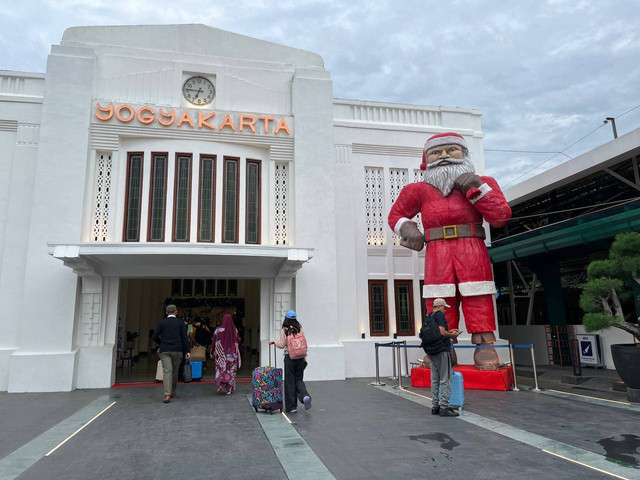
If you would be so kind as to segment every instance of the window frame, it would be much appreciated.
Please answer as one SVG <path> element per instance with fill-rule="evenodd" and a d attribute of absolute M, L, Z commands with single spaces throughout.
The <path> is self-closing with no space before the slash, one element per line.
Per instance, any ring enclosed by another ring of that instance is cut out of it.
<path fill-rule="evenodd" d="M 245 168 L 245 244 L 261 245 L 261 229 L 262 225 L 261 223 L 262 219 L 261 212 L 262 204 L 261 200 L 262 190 L 262 161 L 257 159 L 251 159 L 247 158 Z M 253 164 L 257 165 L 258 171 L 257 186 L 258 184 L 257 199 L 257 242 L 248 242 L 248 232 L 249 226 L 248 222 L 249 214 L 248 210 L 249 210 L 249 164 Z"/>
<path fill-rule="evenodd" d="M 174 178 L 173 207 L 172 232 L 172 242 L 189 242 L 190 240 L 191 209 L 192 179 L 192 170 L 193 154 L 189 153 L 180 153 L 176 152 L 175 155 Z M 186 240 L 176 240 L 176 225 L 177 197 L 179 162 L 179 157 L 187 157 L 189 160 L 189 176 L 188 183 L 187 206 L 187 225 Z"/>
<path fill-rule="evenodd" d="M 193 297 L 194 295 L 194 279 L 183 279 L 182 282 L 182 297 Z M 190 289 L 189 293 L 186 293 L 186 286 L 190 285 Z"/>
<path fill-rule="evenodd" d="M 215 243 L 215 224 L 216 202 L 216 195 L 217 173 L 216 167 L 217 165 L 217 155 L 213 154 L 200 154 L 199 171 L 198 196 L 197 232 L 197 241 L 204 243 Z M 203 160 L 212 160 L 212 194 L 211 217 L 211 240 L 201 240 L 201 220 L 202 198 L 202 186 L 203 177 L 202 172 Z"/>
<path fill-rule="evenodd" d="M 388 301 L 387 280 L 379 279 L 369 279 L 368 282 L 369 314 L 369 331 L 371 337 L 380 336 L 380 337 L 389 336 L 389 320 Z M 374 333 L 373 328 L 372 305 L 372 294 L 371 296 L 372 289 L 372 285 L 382 285 L 383 287 L 384 313 L 385 311 L 385 331 L 381 333 Z"/>
<path fill-rule="evenodd" d="M 401 279 L 394 279 L 394 292 L 396 320 L 396 332 L 397 336 L 415 336 L 415 317 L 413 305 L 413 280 Z M 400 332 L 399 323 L 399 293 L 398 286 L 404 285 L 408 287 L 408 297 L 410 331 Z"/>
<path fill-rule="evenodd" d="M 216 282 L 216 296 L 219 297 L 227 297 L 227 279 L 217 279 Z M 221 285 L 224 285 L 224 289 L 221 288 Z"/>
<path fill-rule="evenodd" d="M 165 242 L 166 205 L 167 201 L 167 189 L 169 165 L 169 156 L 168 152 L 151 152 L 150 180 L 149 197 L 147 216 L 147 242 Z M 153 199 L 154 182 L 155 178 L 154 175 L 155 161 L 158 156 L 165 156 L 164 192 L 164 200 L 162 218 L 162 232 L 161 239 L 157 240 L 151 240 L 152 219 Z"/>
<path fill-rule="evenodd" d="M 140 242 L 140 230 L 142 213 L 141 209 L 142 205 L 142 196 L 144 177 L 144 152 L 127 152 L 127 167 L 126 174 L 125 197 L 122 240 L 124 242 Z M 129 203 L 129 190 L 131 178 L 130 172 L 131 166 L 131 158 L 134 156 L 140 156 L 140 161 L 141 165 L 140 170 L 140 191 L 138 204 L 139 213 L 137 231 L 137 238 L 134 240 L 127 240 L 128 213 Z"/>
<path fill-rule="evenodd" d="M 240 165 L 240 158 L 231 156 L 223 156 L 223 168 L 222 191 L 222 199 L 223 203 L 222 208 L 222 218 L 221 239 L 221 243 L 238 244 L 239 242 L 239 195 Z M 226 187 L 227 183 L 227 161 L 235 161 L 237 166 L 236 169 L 236 199 L 235 232 L 235 241 L 231 242 L 225 240 L 226 226 L 227 200 L 226 202 L 227 195 L 227 191 Z"/>

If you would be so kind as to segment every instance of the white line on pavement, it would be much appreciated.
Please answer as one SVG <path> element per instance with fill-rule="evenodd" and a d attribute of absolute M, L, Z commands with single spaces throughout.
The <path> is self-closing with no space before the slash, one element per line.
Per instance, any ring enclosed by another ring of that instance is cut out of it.
<path fill-rule="evenodd" d="M 49 456 L 54 452 L 77 434 L 105 412 L 114 405 L 116 404 L 116 400 L 108 406 L 81 427 L 78 429 L 59 444 L 44 456 Z"/>
<path fill-rule="evenodd" d="M 51 453 L 59 446 L 62 439 L 68 439 L 80 430 L 98 414 L 103 411 L 114 403 L 109 395 L 102 395 L 87 405 L 19 448 L 0 460 L 0 480 L 13 480 L 46 455 L 47 452 Z"/>
<path fill-rule="evenodd" d="M 585 466 L 622 479 L 640 479 L 640 470 L 610 463 L 605 456 L 589 451 L 508 425 L 508 424 L 487 418 L 467 411 L 461 411 L 459 419 L 528 445 L 538 448 L 543 451 Z M 386 386 L 375 387 L 376 388 L 430 408 L 431 407 L 430 398 L 404 389 L 396 389 Z"/>

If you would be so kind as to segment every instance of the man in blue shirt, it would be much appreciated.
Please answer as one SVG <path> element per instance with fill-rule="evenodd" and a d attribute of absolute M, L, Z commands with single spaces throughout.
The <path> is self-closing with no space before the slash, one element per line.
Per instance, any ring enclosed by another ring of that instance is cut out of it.
<path fill-rule="evenodd" d="M 444 312 L 449 306 L 443 298 L 436 298 L 433 303 L 433 309 L 432 314 L 435 321 L 439 327 L 445 349 L 444 351 L 433 355 L 429 355 L 431 370 L 432 415 L 437 415 L 454 417 L 460 415 L 448 407 L 451 393 L 452 369 L 452 362 L 451 358 L 452 346 L 452 340 L 458 337 L 462 333 L 458 330 L 453 330 L 449 331 Z"/>

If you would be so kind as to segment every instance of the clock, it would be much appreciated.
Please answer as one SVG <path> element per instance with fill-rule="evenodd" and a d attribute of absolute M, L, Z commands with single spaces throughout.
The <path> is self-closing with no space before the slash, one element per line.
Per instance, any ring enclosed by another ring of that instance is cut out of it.
<path fill-rule="evenodd" d="M 192 76 L 185 81 L 182 88 L 184 98 L 193 105 L 207 105 L 211 103 L 215 95 L 215 88 L 212 82 L 207 78 L 200 76 Z"/>

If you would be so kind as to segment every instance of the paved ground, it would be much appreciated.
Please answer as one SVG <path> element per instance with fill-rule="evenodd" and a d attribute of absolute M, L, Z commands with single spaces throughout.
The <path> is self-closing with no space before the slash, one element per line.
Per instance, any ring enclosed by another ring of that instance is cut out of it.
<path fill-rule="evenodd" d="M 390 387 L 371 387 L 366 379 L 308 383 L 314 401 L 312 410 L 286 416 L 255 414 L 247 401 L 250 385 L 243 382 L 234 396 L 216 396 L 214 384 L 196 384 L 180 387 L 176 399 L 169 405 L 161 404 L 161 387 L 137 387 L 50 394 L 0 394 L 0 479 L 10 478 L 31 479 L 104 479 L 235 478 L 304 479 L 328 478 L 347 479 L 432 478 L 496 479 L 522 477 L 575 479 L 640 478 L 640 407 L 549 392 L 493 392 L 467 391 L 465 409 L 461 418 L 443 418 L 429 415 L 429 389 L 401 391 Z M 48 456 L 43 456 L 114 401 L 110 408 Z M 597 471 L 566 459 L 573 459 L 603 470 Z"/>

